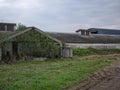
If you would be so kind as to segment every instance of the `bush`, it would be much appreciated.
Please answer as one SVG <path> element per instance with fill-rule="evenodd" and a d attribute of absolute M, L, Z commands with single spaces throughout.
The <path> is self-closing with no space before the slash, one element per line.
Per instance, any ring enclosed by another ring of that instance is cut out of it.
<path fill-rule="evenodd" d="M 98 54 L 102 55 L 107 54 L 120 53 L 120 49 L 112 49 L 100 50 L 92 48 L 83 49 L 79 48 L 75 48 L 77 49 L 73 49 L 73 55 L 85 56 L 86 55 Z"/>

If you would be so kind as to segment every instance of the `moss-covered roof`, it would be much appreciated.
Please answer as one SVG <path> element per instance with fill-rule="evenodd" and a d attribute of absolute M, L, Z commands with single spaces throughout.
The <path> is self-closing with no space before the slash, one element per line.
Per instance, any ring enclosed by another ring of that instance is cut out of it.
<path fill-rule="evenodd" d="M 100 35 L 100 34 L 88 36 L 83 36 L 79 34 L 73 33 L 53 33 L 47 32 L 48 34 L 55 38 L 56 38 L 61 41 L 65 43 L 120 43 L 120 35 Z"/>
<path fill-rule="evenodd" d="M 28 31 L 33 30 L 37 31 L 37 32 L 45 35 L 56 42 L 58 42 L 61 46 L 62 44 L 60 43 L 62 42 L 56 39 L 57 38 L 52 37 L 46 33 L 39 29 L 35 27 L 29 27 L 24 30 L 17 30 L 13 32 L 7 31 L 6 31 L 2 32 L 4 31 L 0 32 L 0 44 L 5 41 L 8 40 L 14 39 L 13 38 L 23 34 Z"/>
<path fill-rule="evenodd" d="M 59 33 L 45 32 L 47 33 L 43 32 L 47 35 L 52 39 L 59 42 L 60 41 L 64 43 L 120 43 L 120 35 L 100 35 L 98 34 L 90 36 L 81 36 L 80 34 L 72 33 Z M 19 31 L 17 30 L 13 32 L 0 32 L 0 43 L 1 43 L 6 39 L 12 38 L 18 35 L 23 33 L 31 28 L 30 26 L 29 28 L 23 31 Z M 34 28 L 35 29 L 39 30 L 40 29 Z M 41 30 L 40 32 L 42 32 Z"/>

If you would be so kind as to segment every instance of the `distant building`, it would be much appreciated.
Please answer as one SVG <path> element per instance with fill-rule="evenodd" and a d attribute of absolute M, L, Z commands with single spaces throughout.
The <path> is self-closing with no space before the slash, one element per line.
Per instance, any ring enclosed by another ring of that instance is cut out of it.
<path fill-rule="evenodd" d="M 92 28 L 88 29 L 80 29 L 76 31 L 78 33 L 82 35 L 86 35 L 95 34 L 100 34 L 113 35 L 120 35 L 120 30 L 112 29 L 107 29 L 95 28 Z"/>
<path fill-rule="evenodd" d="M 15 31 L 16 24 L 14 23 L 0 23 L 0 31 Z"/>
<path fill-rule="evenodd" d="M 87 30 L 94 34 L 103 34 L 116 35 L 120 35 L 120 30 L 112 29 L 107 29 L 95 28 L 91 28 Z"/>
<path fill-rule="evenodd" d="M 59 40 L 63 43 L 64 43 L 64 47 L 65 45 L 70 47 L 73 48 L 88 48 L 103 49 L 107 49 L 120 48 L 120 35 L 114 35 L 98 34 L 94 34 L 86 35 L 86 31 L 88 30 L 84 30 L 84 33 L 85 34 L 81 33 L 83 34 L 75 33 L 51 33 L 49 32 L 48 34 L 55 38 Z M 83 30 L 79 30 L 82 32 Z"/>

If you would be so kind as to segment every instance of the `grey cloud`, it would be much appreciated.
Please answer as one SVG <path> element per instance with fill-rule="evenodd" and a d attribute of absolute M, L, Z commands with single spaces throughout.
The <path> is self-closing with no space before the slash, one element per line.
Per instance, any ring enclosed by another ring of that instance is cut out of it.
<path fill-rule="evenodd" d="M 29 26 L 32 25 L 36 26 L 41 29 L 48 31 L 70 32 L 74 32 L 76 30 L 74 29 L 83 28 L 100 27 L 115 28 L 120 29 L 120 25 L 119 27 L 120 21 L 119 17 L 120 15 L 120 9 L 119 11 L 120 5 L 120 0 L 15 0 L 17 1 L 9 0 L 0 0 L 1 3 L 4 3 L 1 5 L 0 3 L 0 12 L 1 10 L 0 19 L 2 19 L 8 21 L 21 22 Z"/>

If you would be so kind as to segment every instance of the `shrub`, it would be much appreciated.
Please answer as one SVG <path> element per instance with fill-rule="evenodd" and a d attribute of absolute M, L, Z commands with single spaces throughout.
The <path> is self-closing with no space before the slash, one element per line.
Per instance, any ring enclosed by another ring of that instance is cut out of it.
<path fill-rule="evenodd" d="M 92 48 L 83 49 L 79 48 L 75 48 L 77 49 L 73 49 L 73 55 L 77 55 L 82 56 L 94 54 L 101 54 L 102 55 L 107 54 L 120 53 L 120 49 L 112 49 L 100 50 Z"/>

